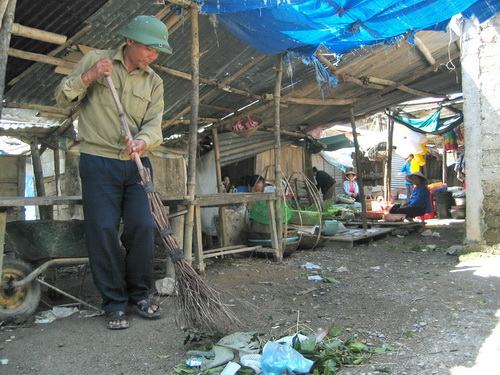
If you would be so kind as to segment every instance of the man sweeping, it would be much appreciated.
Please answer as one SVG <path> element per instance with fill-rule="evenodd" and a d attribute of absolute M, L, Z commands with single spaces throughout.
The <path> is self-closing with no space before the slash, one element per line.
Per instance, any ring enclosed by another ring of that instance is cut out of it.
<path fill-rule="evenodd" d="M 149 67 L 158 57 L 160 52 L 171 53 L 167 27 L 159 20 L 151 16 L 137 16 L 118 33 L 125 38 L 125 42 L 115 50 L 97 50 L 87 53 L 77 65 L 71 74 L 63 79 L 56 92 L 58 106 L 67 107 L 81 102 L 78 129 L 78 139 L 80 143 L 80 172 L 87 248 L 94 282 L 101 295 L 109 329 L 124 329 L 130 327 L 126 309 L 129 303 L 140 316 L 151 319 L 160 317 L 160 307 L 149 299 L 152 282 L 152 266 L 154 246 L 154 225 L 145 189 L 140 184 L 141 179 L 134 161 L 136 155 L 140 155 L 143 165 L 151 169 L 150 161 L 145 156 L 148 151 L 162 142 L 161 122 L 164 108 L 163 80 Z M 121 99 L 133 138 L 125 138 L 120 129 L 120 123 L 106 77 L 111 77 Z M 119 236 L 120 222 L 123 222 L 123 233 Z"/>

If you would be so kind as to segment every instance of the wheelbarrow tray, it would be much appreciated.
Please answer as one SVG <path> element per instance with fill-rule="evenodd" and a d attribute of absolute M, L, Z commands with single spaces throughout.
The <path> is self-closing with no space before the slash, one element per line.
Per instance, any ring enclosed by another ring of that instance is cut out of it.
<path fill-rule="evenodd" d="M 11 252 L 15 253 L 17 257 L 27 262 L 36 262 L 56 258 L 88 257 L 85 242 L 83 220 L 53 221 L 55 220 L 35 220 L 33 221 L 15 221 L 7 223 L 6 227 L 5 250 L 7 253 Z"/>

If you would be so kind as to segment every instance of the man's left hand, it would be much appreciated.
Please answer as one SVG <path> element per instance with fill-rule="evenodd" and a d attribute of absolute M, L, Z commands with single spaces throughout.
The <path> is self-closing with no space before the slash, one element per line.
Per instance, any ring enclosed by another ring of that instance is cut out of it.
<path fill-rule="evenodd" d="M 135 160 L 135 154 L 137 154 L 140 158 L 142 155 L 146 150 L 147 145 L 146 144 L 143 140 L 136 140 L 128 138 L 126 138 L 126 148 L 127 152 L 129 155 L 131 160 Z"/>

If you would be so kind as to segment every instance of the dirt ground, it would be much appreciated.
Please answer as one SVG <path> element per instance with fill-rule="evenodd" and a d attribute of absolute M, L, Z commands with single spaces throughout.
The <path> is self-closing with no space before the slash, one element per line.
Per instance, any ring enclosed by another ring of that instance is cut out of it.
<path fill-rule="evenodd" d="M 243 322 L 243 326 L 231 328 L 229 333 L 236 330 L 261 332 L 264 340 L 295 331 L 298 312 L 301 331 L 307 335 L 335 323 L 346 327 L 366 342 L 375 345 L 388 343 L 395 347 L 395 351 L 373 356 L 366 365 L 342 368 L 340 375 L 376 374 L 381 367 L 393 374 L 450 374 L 454 375 L 471 374 L 484 375 L 500 373 L 500 297 L 500 260 L 496 257 L 480 258 L 467 263 L 445 253 L 448 246 L 463 242 L 463 226 L 456 225 L 431 229 L 440 233 L 440 237 L 425 237 L 417 233 L 401 238 L 391 236 L 352 248 L 326 247 L 312 251 L 297 251 L 280 264 L 261 257 L 236 257 L 216 260 L 208 265 L 206 276 L 210 284 L 218 288 Z M 103 317 L 83 318 L 77 315 L 48 324 L 27 323 L 21 326 L 1 326 L 0 331 L 0 357 L 10 360 L 7 365 L 0 365 L 0 374 L 145 374 L 149 373 L 172 374 L 174 366 L 185 359 L 184 332 L 174 325 L 175 308 L 170 297 L 162 301 L 165 317 L 158 321 L 146 321 L 133 316 L 130 329 L 116 332 L 105 329 Z M 306 280 L 309 273 L 300 266 L 309 261 L 321 266 L 320 275 L 334 278 L 337 282 L 319 283 Z M 97 294 L 89 282 L 84 296 L 91 299 Z M 437 245 L 433 250 L 426 245 Z"/>

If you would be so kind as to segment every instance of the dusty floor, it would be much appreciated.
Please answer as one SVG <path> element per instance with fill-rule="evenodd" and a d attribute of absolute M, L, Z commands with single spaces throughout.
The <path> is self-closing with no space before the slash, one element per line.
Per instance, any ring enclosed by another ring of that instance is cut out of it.
<path fill-rule="evenodd" d="M 264 258 L 231 258 L 214 262 L 208 266 L 207 277 L 211 285 L 226 292 L 224 297 L 245 324 L 238 330 L 257 330 L 267 338 L 294 331 L 298 312 L 302 330 L 307 334 L 335 322 L 359 334 L 365 341 L 373 344 L 390 343 L 398 350 L 372 357 L 369 363 L 362 366 L 343 368 L 340 374 L 376 374 L 376 369 L 387 368 L 394 374 L 475 374 L 479 375 L 500 374 L 500 328 L 496 328 L 500 317 L 500 264 L 497 258 L 484 259 L 468 264 L 459 264 L 458 257 L 444 254 L 449 245 L 462 243 L 463 229 L 460 225 L 434 229 L 441 237 L 424 237 L 414 232 L 405 238 L 389 237 L 351 249 L 334 247 L 326 247 L 313 251 L 297 251 L 280 265 Z M 133 316 L 130 329 L 118 332 L 106 331 L 102 318 L 83 318 L 75 316 L 44 325 L 27 324 L 17 327 L 0 327 L 0 358 L 9 359 L 8 365 L 0 366 L 0 374 L 144 374 L 148 373 L 173 374 L 172 367 L 185 359 L 183 341 L 186 335 L 174 325 L 175 309 L 167 298 L 163 303 L 165 317 L 158 321 L 145 321 Z M 322 275 L 334 277 L 339 283 L 317 283 L 307 280 L 307 272 L 299 267 L 307 261 L 321 265 Z M 437 246 L 435 250 L 420 251 L 428 244 Z M 86 290 L 87 297 L 95 293 L 92 287 Z"/>

